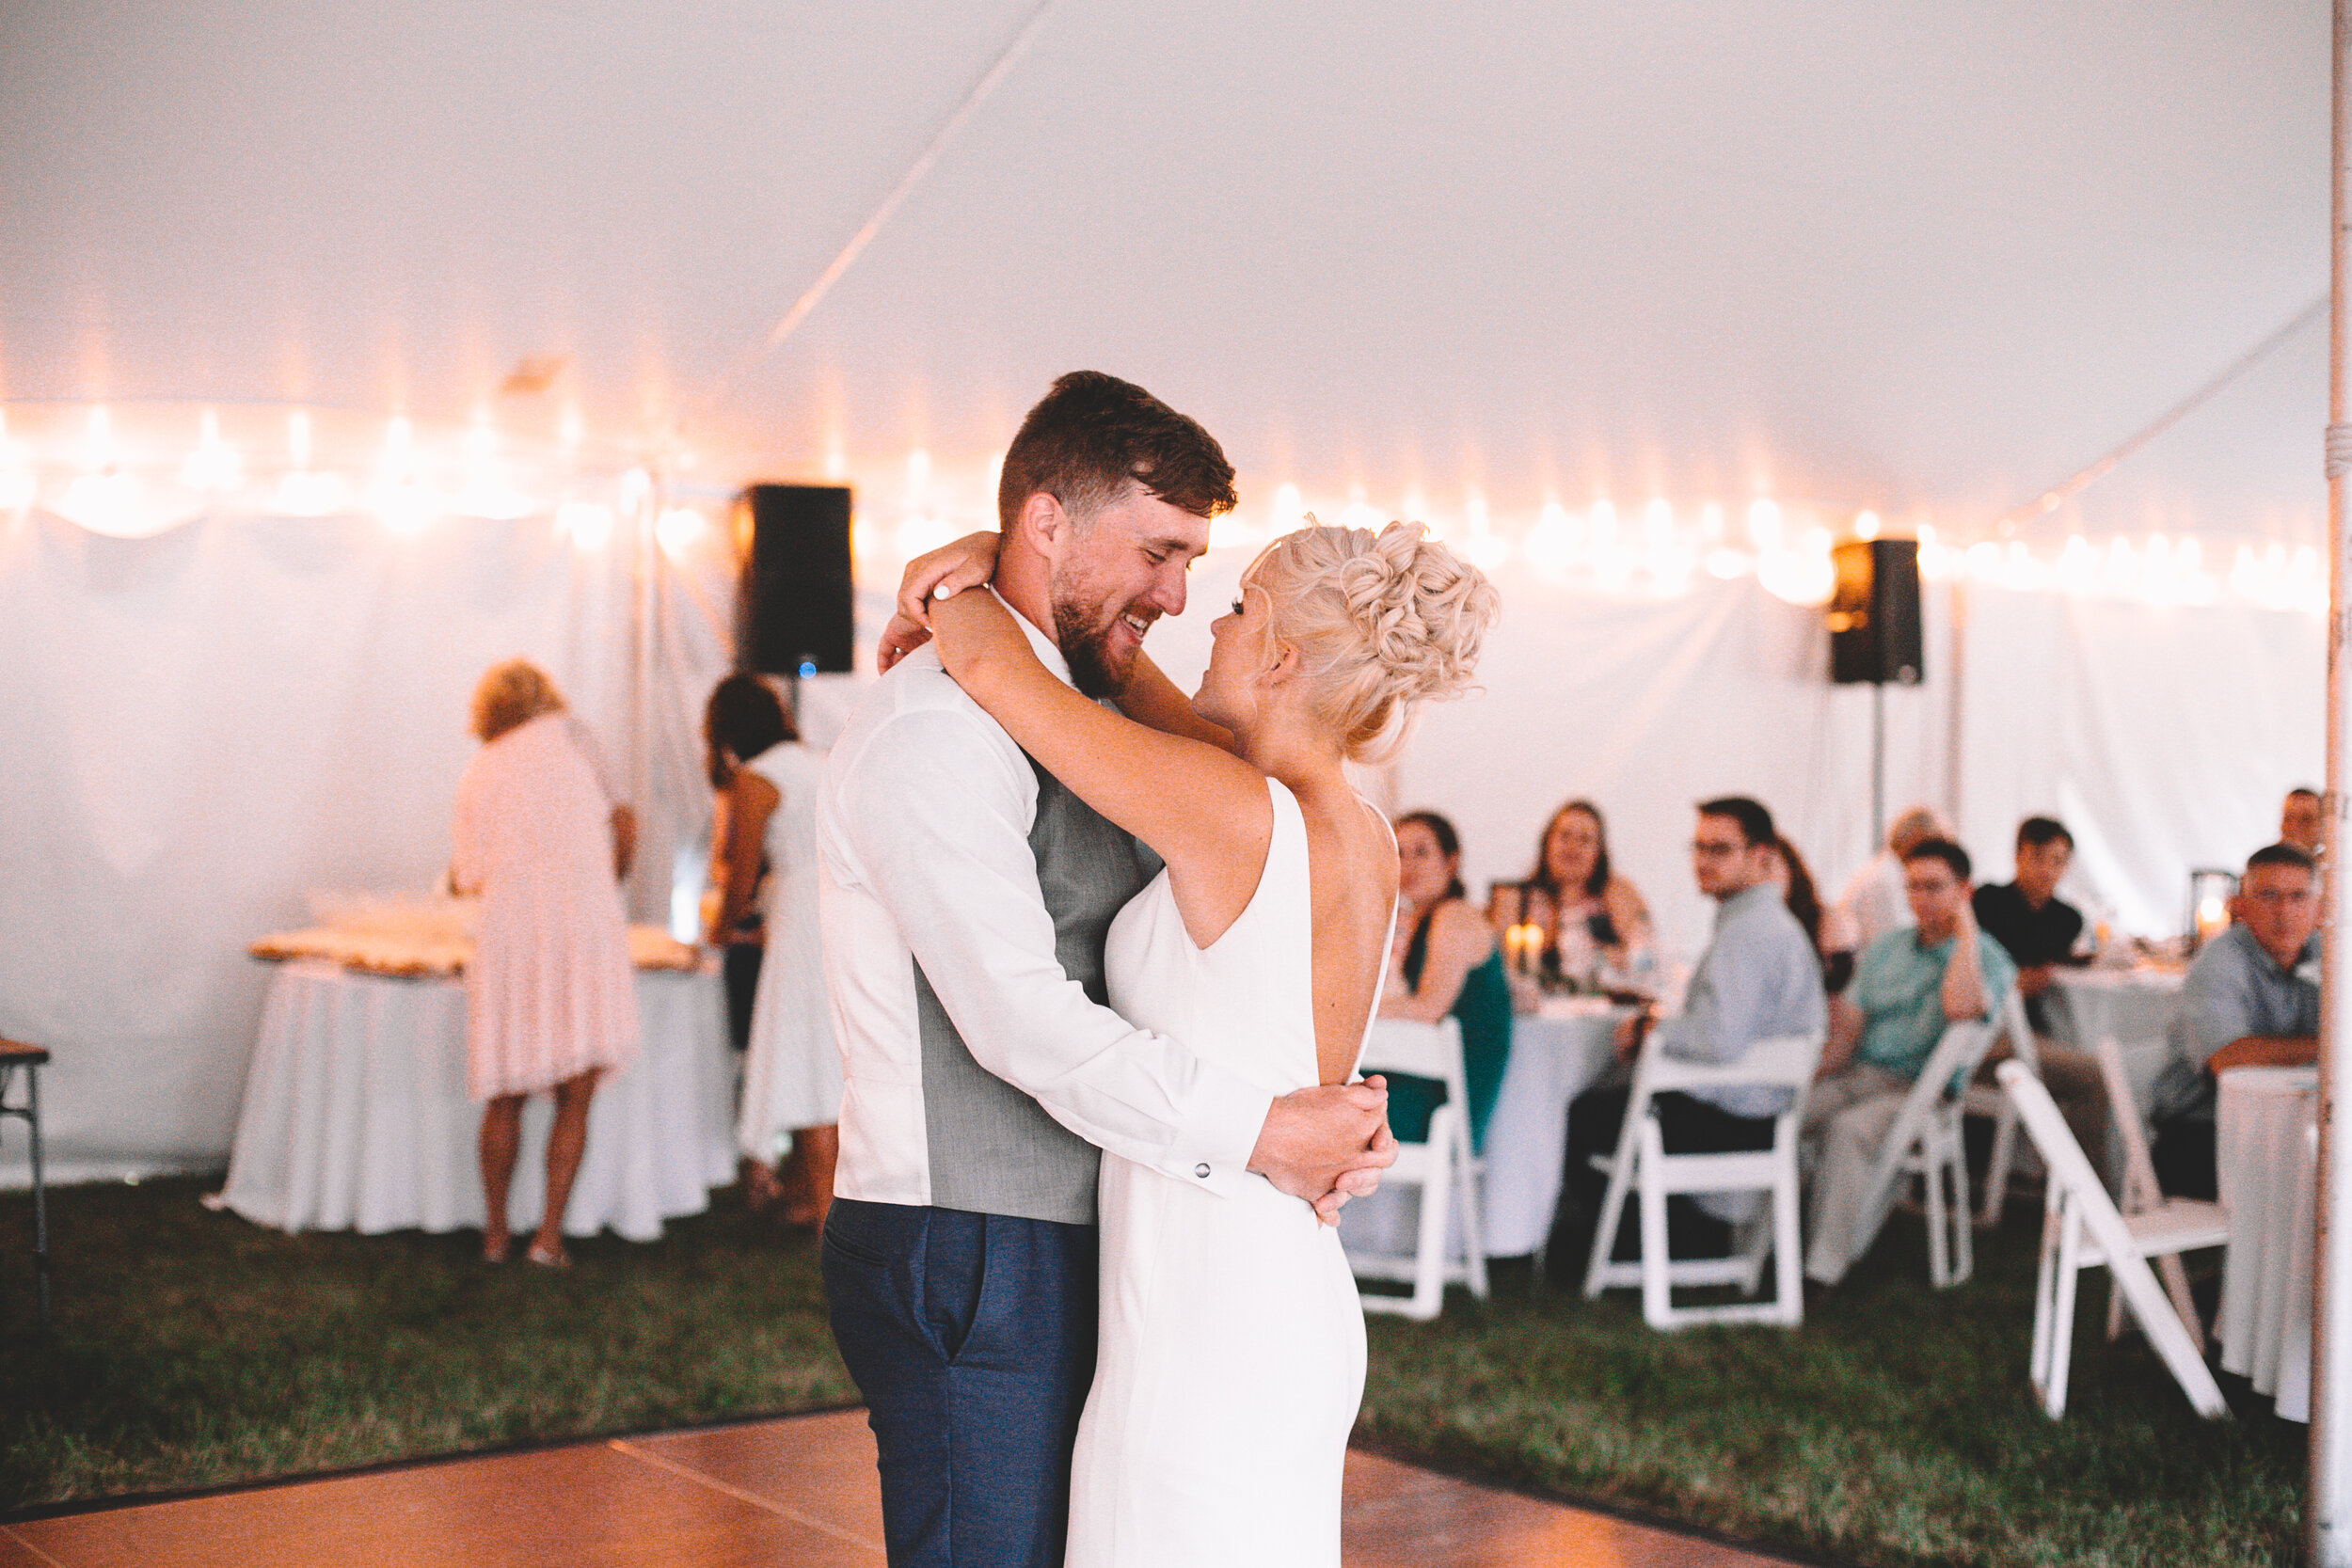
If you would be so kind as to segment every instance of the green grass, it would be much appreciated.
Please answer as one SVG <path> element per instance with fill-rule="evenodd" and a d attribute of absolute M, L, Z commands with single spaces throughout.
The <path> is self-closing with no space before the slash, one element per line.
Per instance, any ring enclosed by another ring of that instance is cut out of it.
<path fill-rule="evenodd" d="M 0 1221 L 0 1510 L 135 1491 L 184 1488 L 506 1444 L 680 1424 L 851 1401 L 856 1392 L 834 1353 L 811 1244 L 778 1241 L 730 1199 L 647 1247 L 604 1238 L 571 1244 L 577 1266 L 564 1272 L 478 1263 L 479 1234 L 283 1235 L 198 1206 L 207 1181 L 59 1189 L 50 1201 L 58 1326 L 50 1343 L 32 1342 L 22 1195 L 8 1195 Z"/>
<path fill-rule="evenodd" d="M 1646 1329 L 1630 1291 L 1591 1304 L 1571 1293 L 1457 1306 L 1429 1325 L 1377 1318 L 1359 1434 L 1475 1474 L 1616 1504 L 1733 1535 L 1879 1564 L 2275 1564 L 2296 1560 L 2305 1433 L 2249 1396 L 2233 1422 L 2202 1422 L 2139 1337 L 2106 1342 L 2104 1276 L 2086 1277 L 2066 1419 L 2048 1422 L 2032 1401 L 2026 1373 L 2040 1204 L 2023 1203 L 2003 1233 L 1979 1237 L 1976 1277 L 1946 1293 L 1928 1290 L 1923 1225 L 1899 1213 L 1875 1249 L 1836 1291 L 1815 1296 L 1802 1329 L 1709 1328 L 1660 1336 Z"/>
<path fill-rule="evenodd" d="M 2295 1560 L 2304 1434 L 2254 1402 L 2236 1422 L 2201 1423 L 2136 1336 L 2111 1348 L 2100 1335 L 2105 1292 L 2094 1286 L 2080 1315 L 2071 1414 L 2047 1423 L 2031 1404 L 2024 1373 L 2037 1206 L 2024 1204 L 2009 1231 L 1982 1239 L 1977 1279 L 1948 1293 L 1927 1291 L 1918 1220 L 1902 1215 L 1845 1286 L 1815 1304 L 1803 1330 L 1724 1329 L 1659 1337 L 1643 1326 L 1629 1291 L 1595 1305 L 1560 1293 L 1451 1306 L 1435 1324 L 1375 1318 L 1362 1435 L 1448 1467 L 1867 1563 L 2274 1564 Z M 23 1195 L 0 1195 L 0 1510 L 140 1491 L 191 1487 L 465 1449 L 805 1408 L 855 1398 L 826 1331 L 813 1244 L 750 1219 L 728 1192 L 658 1244 L 574 1243 L 580 1266 L 564 1275 L 475 1264 L 475 1236 L 283 1236 L 198 1207 L 199 1181 L 71 1188 L 53 1195 L 60 1330 L 46 1344 L 30 1340 Z"/>

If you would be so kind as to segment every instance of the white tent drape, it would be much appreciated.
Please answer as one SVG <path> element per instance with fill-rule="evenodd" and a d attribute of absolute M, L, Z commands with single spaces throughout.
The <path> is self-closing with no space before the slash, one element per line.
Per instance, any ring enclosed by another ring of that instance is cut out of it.
<path fill-rule="evenodd" d="M 0 769 L 0 1032 L 55 1049 L 43 1092 L 46 1127 L 58 1177 L 215 1164 L 227 1150 L 266 974 L 243 949 L 259 933 L 309 923 L 306 892 L 428 888 L 448 858 L 448 801 L 471 749 L 466 707 L 473 680 L 494 660 L 521 654 L 542 661 L 597 736 L 641 816 L 643 841 L 629 895 L 636 919 L 664 919 L 675 846 L 699 837 L 708 809 L 692 738 L 701 695 L 725 660 L 722 639 L 658 571 L 651 541 L 618 533 L 600 552 L 574 549 L 543 516 L 512 522 L 453 520 L 404 538 L 371 518 L 208 517 L 143 541 L 108 538 L 39 513 L 0 526 L 0 625 L 9 628 L 9 657 L 0 661 L 0 711 L 11 716 Z"/>
<path fill-rule="evenodd" d="M 447 859 L 447 802 L 467 755 L 466 695 L 485 665 L 517 653 L 543 660 L 603 741 L 644 823 L 632 899 L 637 919 L 664 919 L 681 848 L 691 863 L 708 816 L 695 737 L 701 698 L 726 665 L 723 579 L 691 593 L 642 527 L 590 551 L 559 538 L 548 521 L 449 521 L 405 538 L 367 518 L 210 517 L 142 542 L 103 538 L 40 513 L 0 527 L 0 613 L 14 657 L 0 662 L 0 1032 L 56 1049 L 43 1100 L 60 1176 L 212 1164 L 225 1154 L 266 972 L 242 955 L 257 933 L 306 922 L 306 891 L 423 888 Z M 1652 901 L 1668 945 L 1687 958 L 1706 940 L 1708 907 L 1692 891 L 1685 849 L 1695 800 L 1748 792 L 1771 804 L 1830 893 L 1869 850 L 1869 691 L 1828 685 L 1820 616 L 1741 580 L 1698 579 L 1674 597 L 1558 584 L 1506 564 L 1503 617 L 1482 665 L 1480 695 L 1432 708 L 1384 783 L 1391 804 L 1446 810 L 1463 831 L 1471 884 L 1524 874 L 1544 816 L 1564 798 L 1589 795 L 1608 813 L 1616 860 Z M 1927 683 L 1887 691 L 1889 801 L 1952 804 L 1985 876 L 2005 879 L 2014 822 L 2035 810 L 2063 816 L 2081 847 L 2070 894 L 2108 908 L 2124 930 L 2174 929 L 2191 865 L 2233 865 L 2274 832 L 2279 794 L 2320 768 L 2321 623 L 2301 612 L 2164 607 L 1969 587 L 1956 672 L 1949 588 L 1929 592 Z M 1196 569 L 1191 612 L 1154 630 L 1154 655 L 1187 685 L 1205 664 L 1209 626 L 1248 557 L 1220 549 Z M 825 678 L 803 695 L 809 737 L 828 742 L 864 683 Z M 869 582 L 859 613 L 869 640 L 888 604 Z M 22 1179 L 17 1142 L 0 1177 Z"/>

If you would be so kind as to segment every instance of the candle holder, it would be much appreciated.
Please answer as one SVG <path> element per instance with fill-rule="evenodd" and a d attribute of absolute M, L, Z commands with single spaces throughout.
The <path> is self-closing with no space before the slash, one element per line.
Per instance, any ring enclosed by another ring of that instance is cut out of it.
<path fill-rule="evenodd" d="M 2193 955 L 2208 942 L 2227 930 L 2233 920 L 2228 906 L 2238 891 L 2239 878 L 2228 870 L 2206 868 L 2190 871 L 2187 910 L 2185 933 L 2188 952 Z"/>

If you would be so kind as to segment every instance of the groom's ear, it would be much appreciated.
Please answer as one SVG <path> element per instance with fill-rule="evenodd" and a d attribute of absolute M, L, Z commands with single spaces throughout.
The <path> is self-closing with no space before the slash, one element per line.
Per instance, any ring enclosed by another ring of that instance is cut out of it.
<path fill-rule="evenodd" d="M 1050 556 L 1057 543 L 1072 527 L 1072 520 L 1057 499 L 1049 492 L 1038 491 L 1027 496 L 1016 516 L 1016 527 L 1025 544 L 1040 555 Z"/>

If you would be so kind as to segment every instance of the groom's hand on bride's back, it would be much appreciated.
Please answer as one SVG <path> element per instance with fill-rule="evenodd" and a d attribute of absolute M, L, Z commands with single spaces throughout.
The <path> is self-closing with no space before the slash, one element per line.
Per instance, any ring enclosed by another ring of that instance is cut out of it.
<path fill-rule="evenodd" d="M 1279 1190 L 1311 1203 L 1325 1222 L 1336 1223 L 1338 1209 L 1351 1196 L 1365 1196 L 1378 1186 L 1378 1173 L 1396 1159 L 1396 1143 L 1386 1123 L 1386 1080 L 1375 1076 L 1359 1084 L 1317 1086 L 1295 1091 L 1273 1101 L 1248 1166 L 1266 1178 Z"/>

